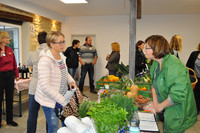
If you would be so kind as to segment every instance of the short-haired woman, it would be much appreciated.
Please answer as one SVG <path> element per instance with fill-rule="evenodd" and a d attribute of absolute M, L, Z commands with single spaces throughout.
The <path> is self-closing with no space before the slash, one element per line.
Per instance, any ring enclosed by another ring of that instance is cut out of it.
<path fill-rule="evenodd" d="M 108 62 L 106 66 L 106 67 L 109 71 L 109 75 L 116 75 L 117 69 L 115 66 L 117 64 L 119 64 L 120 56 L 120 46 L 118 42 L 113 42 L 111 45 L 112 51 L 110 55 L 108 54 L 106 58 L 106 59 Z"/>
<path fill-rule="evenodd" d="M 145 40 L 146 45 L 145 50 L 146 58 L 154 60 L 150 70 L 150 74 L 153 82 L 152 92 L 153 98 L 153 105 L 156 112 L 164 112 L 164 132 L 170 132 L 179 133 L 183 132 L 195 124 L 197 120 L 197 116 L 196 107 L 194 96 L 187 68 L 179 59 L 174 56 L 170 54 L 170 50 L 168 41 L 164 37 L 160 35 L 152 35 Z"/>
<path fill-rule="evenodd" d="M 75 82 L 68 72 L 67 67 L 65 61 L 66 61 L 65 57 L 62 53 L 64 46 L 65 42 L 63 33 L 53 31 L 53 32 L 48 33 L 46 38 L 46 42 L 49 48 L 41 51 L 40 54 L 38 66 L 38 82 L 36 90 L 35 99 L 42 107 L 45 115 L 48 126 L 48 133 L 56 133 L 58 129 L 58 119 L 54 111 L 55 106 L 57 103 L 61 105 L 65 108 L 68 102 L 64 96 L 67 94 L 69 84 L 71 90 L 72 86 L 78 88 L 75 83 Z"/>
<path fill-rule="evenodd" d="M 170 43 L 170 46 L 171 54 L 175 55 L 178 59 L 179 57 L 178 52 L 182 50 L 182 37 L 179 35 L 176 35 L 172 36 Z"/>
<path fill-rule="evenodd" d="M 9 33 L 8 35 L 8 33 L 4 31 L 0 31 L 0 109 L 1 107 L 0 114 L 0 127 L 1 129 L 2 111 L 2 105 L 4 90 L 5 89 L 6 107 L 6 120 L 8 125 L 17 126 L 19 125 L 17 123 L 13 121 L 13 102 L 14 84 L 14 80 L 15 78 L 17 82 L 19 79 L 19 73 L 17 67 L 17 65 L 13 51 L 10 47 L 6 46 L 6 45 L 10 43 Z"/>

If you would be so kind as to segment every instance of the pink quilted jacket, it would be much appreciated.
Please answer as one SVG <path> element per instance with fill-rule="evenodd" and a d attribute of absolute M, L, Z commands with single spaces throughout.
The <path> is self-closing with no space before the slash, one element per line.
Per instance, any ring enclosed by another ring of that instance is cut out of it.
<path fill-rule="evenodd" d="M 35 100 L 42 106 L 53 108 L 55 107 L 55 102 L 59 103 L 64 106 L 65 104 L 66 106 L 67 102 L 64 97 L 59 92 L 60 87 L 61 83 L 61 72 L 60 68 L 56 65 L 55 61 L 49 49 L 47 50 L 42 50 L 40 53 L 40 57 L 38 65 L 38 81 L 35 96 Z M 72 78 L 70 74 L 68 74 L 68 78 L 66 82 L 69 83 L 73 82 L 75 83 L 74 79 Z M 61 58 L 64 62 L 64 64 L 66 64 L 66 60 L 63 54 L 61 52 L 60 54 Z"/>

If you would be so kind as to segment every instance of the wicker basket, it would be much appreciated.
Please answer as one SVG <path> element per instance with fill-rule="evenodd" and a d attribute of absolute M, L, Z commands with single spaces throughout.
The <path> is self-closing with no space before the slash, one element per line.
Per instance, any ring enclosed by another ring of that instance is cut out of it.
<path fill-rule="evenodd" d="M 188 71 L 189 74 L 190 74 L 190 70 L 193 74 L 194 75 L 188 75 L 190 76 L 190 77 L 192 88 L 193 90 L 195 88 L 196 84 L 198 81 L 197 77 L 196 79 L 196 74 L 194 70 L 190 68 L 187 67 Z"/>

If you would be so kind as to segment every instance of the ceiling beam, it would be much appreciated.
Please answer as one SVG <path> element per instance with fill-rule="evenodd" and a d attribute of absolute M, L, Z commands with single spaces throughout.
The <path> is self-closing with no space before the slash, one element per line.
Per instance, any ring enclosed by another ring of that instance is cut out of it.
<path fill-rule="evenodd" d="M 141 14 L 142 11 L 141 10 L 141 0 L 137 0 L 137 19 L 141 19 L 142 12 Z"/>
<path fill-rule="evenodd" d="M 23 22 L 24 21 L 29 22 L 33 22 L 33 18 L 28 16 L 18 14 L 14 13 L 12 13 L 5 11 L 0 11 L 0 18 L 3 19 L 11 20 L 16 21 L 22 21 Z"/>

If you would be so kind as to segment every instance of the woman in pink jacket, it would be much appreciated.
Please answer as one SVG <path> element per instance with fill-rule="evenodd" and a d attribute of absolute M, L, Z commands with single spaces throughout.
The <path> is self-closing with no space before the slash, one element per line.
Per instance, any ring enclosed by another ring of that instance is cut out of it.
<path fill-rule="evenodd" d="M 64 49 L 64 43 L 65 45 L 64 36 L 62 33 L 53 31 L 47 34 L 46 40 L 47 46 L 48 44 L 49 49 L 43 50 L 40 53 L 39 61 L 38 66 L 38 82 L 36 90 L 35 99 L 42 107 L 45 114 L 46 119 L 48 126 L 48 133 L 56 133 L 58 128 L 58 119 L 54 111 L 55 106 L 57 103 L 61 105 L 65 108 L 70 98 L 65 95 L 69 92 L 68 87 L 69 84 L 70 90 L 72 90 L 72 86 L 76 88 L 78 88 L 75 83 L 74 79 L 68 73 L 67 69 L 65 56 L 61 53 Z"/>

